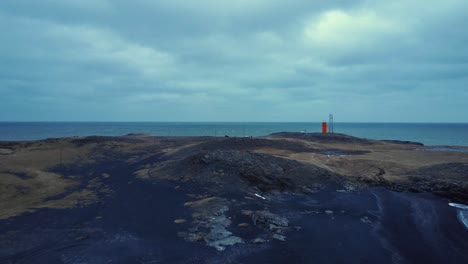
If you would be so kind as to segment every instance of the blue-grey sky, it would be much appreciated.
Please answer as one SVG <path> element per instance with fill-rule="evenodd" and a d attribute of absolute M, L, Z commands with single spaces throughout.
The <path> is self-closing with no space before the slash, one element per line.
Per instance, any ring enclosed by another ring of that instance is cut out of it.
<path fill-rule="evenodd" d="M 468 122 L 468 0 L 387 0 L 383 1 L 337 0 L 320 1 L 302 0 L 281 1 L 275 0 L 131 0 L 0 0 L 0 121 L 323 121 L 331 111 L 337 121 L 392 122 Z"/>

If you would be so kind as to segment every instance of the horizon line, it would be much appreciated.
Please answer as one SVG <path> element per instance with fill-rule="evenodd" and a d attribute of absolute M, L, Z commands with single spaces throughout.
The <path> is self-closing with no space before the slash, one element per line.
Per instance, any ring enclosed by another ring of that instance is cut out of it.
<path fill-rule="evenodd" d="M 61 121 L 63 120 L 55 121 L 46 120 L 32 121 L 16 121 L 8 120 L 6 121 L 0 120 L 0 123 L 317 123 L 328 122 L 326 121 L 76 121 L 78 120 L 70 121 Z M 438 121 L 382 121 L 334 121 L 334 123 L 365 123 L 386 124 L 390 123 L 397 124 L 468 124 L 468 121 L 463 122 L 463 121 L 448 122 Z"/>

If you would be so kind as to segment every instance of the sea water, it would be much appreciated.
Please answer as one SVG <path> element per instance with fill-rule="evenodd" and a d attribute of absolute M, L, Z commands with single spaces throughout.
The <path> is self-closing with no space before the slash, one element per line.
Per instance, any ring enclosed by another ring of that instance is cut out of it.
<path fill-rule="evenodd" d="M 460 222 L 464 224 L 464 225 L 468 230 L 468 206 L 466 205 L 455 203 L 449 203 L 449 205 L 458 209 L 457 215 Z"/>
<path fill-rule="evenodd" d="M 98 135 L 106 135 L 113 136 L 131 133 L 148 133 L 161 136 L 250 136 L 256 137 L 268 135 L 277 132 L 320 132 L 322 123 L 312 122 L 191 122 L 0 122 L 0 141 L 35 140 L 56 137 L 64 137 Z M 468 123 L 455 123 L 451 124 L 445 123 L 345 123 L 337 122 L 334 126 L 335 133 L 342 133 L 364 138 L 417 141 L 429 145 L 449 145 L 468 146 Z"/>

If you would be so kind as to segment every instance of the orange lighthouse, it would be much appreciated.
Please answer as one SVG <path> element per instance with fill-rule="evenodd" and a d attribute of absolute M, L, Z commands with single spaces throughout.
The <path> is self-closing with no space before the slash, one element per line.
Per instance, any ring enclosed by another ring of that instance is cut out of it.
<path fill-rule="evenodd" d="M 327 123 L 326 122 L 322 122 L 322 133 L 326 134 L 327 132 Z"/>

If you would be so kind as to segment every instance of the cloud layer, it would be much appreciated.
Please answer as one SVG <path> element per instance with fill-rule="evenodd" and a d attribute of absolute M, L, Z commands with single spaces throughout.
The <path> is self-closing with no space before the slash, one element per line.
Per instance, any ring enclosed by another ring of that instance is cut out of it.
<path fill-rule="evenodd" d="M 375 1 L 340 0 L 330 1 L 295 1 L 255 0 L 224 1 L 206 0 L 195 1 L 169 0 L 72 0 L 68 1 L 50 0 L 35 1 L 19 0 L 3 0 L 0 4 L 0 29 L 2 33 L 0 48 L 0 121 L 30 120 L 101 121 L 322 121 L 332 111 L 338 121 L 425 122 L 468 122 L 468 31 L 464 28 L 468 23 L 468 2 L 464 0 L 428 1 L 415 0 Z"/>

